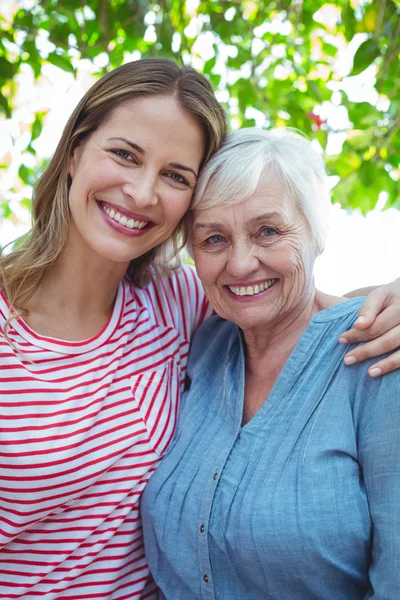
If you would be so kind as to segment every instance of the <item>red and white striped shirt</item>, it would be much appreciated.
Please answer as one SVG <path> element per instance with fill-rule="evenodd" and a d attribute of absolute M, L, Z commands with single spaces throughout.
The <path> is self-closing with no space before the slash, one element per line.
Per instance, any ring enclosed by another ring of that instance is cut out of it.
<path fill-rule="evenodd" d="M 79 342 L 68 342 L 38 335 L 20 319 L 12 321 L 9 337 L 14 348 L 5 341 L 2 332 L 9 310 L 5 297 L 0 294 L 0 600 L 72 599 L 77 600 L 94 599 L 121 600 L 152 596 L 151 584 L 144 590 L 148 576 L 138 506 L 141 492 L 165 451 L 174 432 L 179 394 L 184 380 L 190 338 L 193 332 L 211 311 L 193 269 L 185 266 L 179 273 L 150 285 L 147 289 L 135 289 L 126 279 L 120 284 L 113 313 L 106 327 L 92 339 Z"/>

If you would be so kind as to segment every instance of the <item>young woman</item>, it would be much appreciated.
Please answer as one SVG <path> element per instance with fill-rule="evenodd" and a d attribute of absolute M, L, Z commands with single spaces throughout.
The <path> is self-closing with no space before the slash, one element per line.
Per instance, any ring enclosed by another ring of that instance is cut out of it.
<path fill-rule="evenodd" d="M 71 117 L 50 166 L 37 186 L 33 209 L 34 227 L 25 244 L 1 259 L 2 274 L 0 308 L 0 404 L 1 416 L 0 465 L 0 599 L 75 598 L 118 599 L 140 597 L 148 575 L 138 511 L 139 496 L 172 437 L 181 383 L 184 379 L 189 342 L 192 332 L 210 312 L 193 271 L 186 269 L 165 279 L 152 278 L 156 266 L 160 267 L 179 244 L 182 218 L 188 208 L 201 165 L 218 148 L 226 132 L 226 118 L 205 78 L 192 69 L 164 60 L 148 60 L 127 64 L 104 77 L 87 93 Z"/>
<path fill-rule="evenodd" d="M 220 145 L 227 131 L 226 117 L 206 79 L 189 67 L 180 68 L 170 60 L 152 59 L 127 64 L 103 77 L 83 98 L 68 123 L 52 161 L 37 186 L 33 206 L 33 229 L 23 245 L 1 258 L 0 335 L 0 599 L 128 599 L 151 596 L 155 588 L 145 588 L 149 570 L 144 555 L 138 503 L 143 488 L 160 461 L 173 435 L 180 390 L 184 381 L 189 343 L 193 332 L 211 312 L 193 270 L 187 267 L 166 277 L 167 258 L 175 254 L 184 233 L 183 216 L 189 207 L 199 170 Z"/>

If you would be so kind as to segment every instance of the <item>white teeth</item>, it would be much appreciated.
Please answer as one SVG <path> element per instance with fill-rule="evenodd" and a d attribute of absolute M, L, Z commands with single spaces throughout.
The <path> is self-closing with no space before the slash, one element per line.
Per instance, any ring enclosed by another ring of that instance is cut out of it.
<path fill-rule="evenodd" d="M 115 212 L 113 209 L 109 209 L 106 205 L 102 204 L 101 203 L 101 207 L 106 214 L 115 221 L 121 225 L 130 229 L 143 229 L 148 223 L 147 221 L 143 222 L 141 221 L 135 220 L 131 218 L 128 219 L 125 215 L 121 215 L 119 212 Z"/>
<path fill-rule="evenodd" d="M 267 289 L 274 284 L 278 280 L 274 278 L 261 283 L 254 286 L 243 286 L 239 287 L 233 286 L 228 286 L 231 292 L 238 296 L 250 296 L 258 294 Z"/>

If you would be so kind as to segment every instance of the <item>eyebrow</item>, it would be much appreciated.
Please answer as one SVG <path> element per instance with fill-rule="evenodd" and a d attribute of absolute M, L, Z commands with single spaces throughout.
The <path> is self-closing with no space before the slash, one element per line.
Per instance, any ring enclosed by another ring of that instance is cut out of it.
<path fill-rule="evenodd" d="M 282 214 L 277 211 L 273 211 L 264 213 L 254 218 L 249 221 L 250 224 L 257 223 L 262 221 L 271 219 L 278 218 L 282 219 Z M 199 223 L 195 224 L 193 228 L 194 230 L 209 229 L 221 229 L 225 226 L 220 222 L 210 222 L 208 223 Z"/>
<path fill-rule="evenodd" d="M 199 223 L 195 224 L 193 228 L 194 230 L 209 229 L 220 229 L 224 226 L 220 223 L 216 222 L 213 222 L 209 223 Z"/>
<path fill-rule="evenodd" d="M 179 163 L 169 163 L 169 166 L 176 168 L 180 170 L 187 171 L 191 172 L 197 179 L 198 174 L 191 168 L 187 166 L 183 165 Z"/>
<path fill-rule="evenodd" d="M 141 147 L 134 143 L 123 137 L 111 137 L 113 138 L 109 138 L 108 141 L 117 140 L 122 141 L 124 142 L 135 150 L 144 155 L 145 153 L 144 149 L 141 148 Z"/>
<path fill-rule="evenodd" d="M 270 211 L 272 212 L 267 212 L 260 215 L 250 220 L 250 223 L 257 223 L 261 221 L 277 218 L 282 220 L 283 215 L 280 212 L 276 211 Z"/>
<path fill-rule="evenodd" d="M 145 150 L 133 142 L 123 137 L 113 137 L 108 139 L 108 141 L 117 140 L 125 142 L 128 145 L 133 149 L 139 152 L 140 154 L 145 155 Z M 187 171 L 191 172 L 196 178 L 197 179 L 198 174 L 191 168 L 185 165 L 183 165 L 179 163 L 171 162 L 173 163 L 169 163 L 169 166 L 180 170 Z"/>

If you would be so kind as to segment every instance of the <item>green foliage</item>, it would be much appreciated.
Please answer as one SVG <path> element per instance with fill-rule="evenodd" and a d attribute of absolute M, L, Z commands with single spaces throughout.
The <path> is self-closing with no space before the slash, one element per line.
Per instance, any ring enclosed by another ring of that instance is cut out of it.
<path fill-rule="evenodd" d="M 134 52 L 139 56 L 167 56 L 181 62 L 190 62 L 205 73 L 219 93 L 235 127 L 258 124 L 296 127 L 315 140 L 325 149 L 331 134 L 344 133 L 342 152 L 327 156 L 329 172 L 341 178 L 333 196 L 344 206 L 360 208 L 364 212 L 373 209 L 382 190 L 388 194 L 387 206 L 400 206 L 399 186 L 400 168 L 400 71 L 400 10 L 398 1 L 344 0 L 326 4 L 310 0 L 203 0 L 186 2 L 179 0 L 91 0 L 89 9 L 81 0 L 44 0 L 28 4 L 20 0 L 11 19 L 0 16 L 0 110 L 6 119 L 12 117 L 16 92 L 15 77 L 24 65 L 29 65 L 36 80 L 40 78 L 44 64 L 49 63 L 76 76 L 80 58 L 92 61 L 106 52 L 106 67 L 97 69 L 99 75 L 121 64 Z M 367 68 L 375 78 L 376 100 L 371 102 L 352 100 L 346 80 L 363 73 Z M 32 143 L 40 134 L 46 114 L 38 112 L 32 124 L 31 138 L 25 152 L 36 154 Z M 18 175 L 23 183 L 32 185 L 39 167 L 33 169 L 22 164 Z M 348 72 L 341 70 L 339 60 L 358 46 Z M 349 121 L 344 123 L 331 117 L 339 108 L 347 112 Z M 53 49 L 45 53 L 38 42 L 40 36 L 45 36 Z M 10 212 L 6 201 L 0 208 L 5 217 Z"/>

